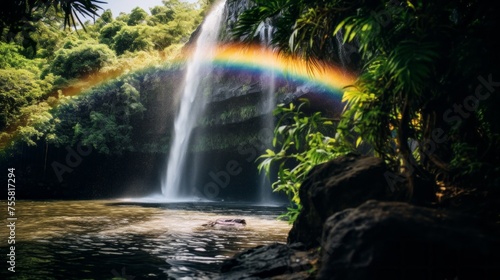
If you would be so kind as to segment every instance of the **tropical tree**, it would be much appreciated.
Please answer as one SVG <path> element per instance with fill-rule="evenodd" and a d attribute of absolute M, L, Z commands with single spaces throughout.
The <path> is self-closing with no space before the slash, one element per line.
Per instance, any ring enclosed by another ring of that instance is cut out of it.
<path fill-rule="evenodd" d="M 73 46 L 71 42 L 67 45 L 68 49 L 60 49 L 57 53 L 55 58 L 52 62 L 49 69 L 51 73 L 58 75 L 66 79 L 79 78 L 96 72 L 105 66 L 112 64 L 116 57 L 114 53 L 107 45 L 101 44 L 97 44 L 91 41 L 81 42 Z"/>
<path fill-rule="evenodd" d="M 175 12 L 173 9 L 169 9 L 168 7 L 164 6 L 158 6 L 151 8 L 151 13 L 152 17 L 151 19 L 154 23 L 155 24 L 165 24 L 173 20 Z"/>
<path fill-rule="evenodd" d="M 113 22 L 113 15 L 111 10 L 110 9 L 106 9 L 96 21 L 96 24 L 100 26 L 101 27 L 106 24 Z"/>
<path fill-rule="evenodd" d="M 16 132 L 21 141 L 30 146 L 35 146 L 38 141 L 45 140 L 46 144 L 51 143 L 58 143 L 58 138 L 54 131 L 55 125 L 59 120 L 53 117 L 50 111 L 51 107 L 47 102 L 41 102 L 39 103 L 24 107 L 20 110 L 26 121 L 24 124 L 16 128 Z"/>
<path fill-rule="evenodd" d="M 117 33 L 113 38 L 113 48 L 118 56 L 128 51 L 132 52 L 144 50 L 145 51 L 153 49 L 153 44 L 150 38 L 151 34 L 151 27 L 146 25 L 140 25 L 136 26 L 126 26 L 120 29 Z"/>
<path fill-rule="evenodd" d="M 41 80 L 33 73 L 27 70 L 9 69 L 0 69 L 0 130 L 4 130 L 10 125 L 14 123 L 22 114 L 22 108 L 33 104 L 40 99 L 43 95 L 52 85 L 46 80 Z"/>
<path fill-rule="evenodd" d="M 109 46 L 112 47 L 113 43 L 114 43 L 113 39 L 116 34 L 127 24 L 121 21 L 112 21 L 101 28 L 99 32 L 99 42 L 100 42 Z"/>
<path fill-rule="evenodd" d="M 27 0 L 14 0 L 5 2 L 3 7 L 0 12 L 0 35 L 7 29 L 9 29 L 7 36 L 11 38 L 21 31 L 28 25 L 39 20 L 39 11 L 47 11 L 50 7 L 54 7 L 59 12 L 64 20 L 64 25 L 67 26 L 73 25 L 76 29 L 76 22 L 83 24 L 81 21 L 80 16 L 97 16 L 97 12 L 100 8 L 99 4 L 105 3 L 104 1 L 94 0 Z"/>
<path fill-rule="evenodd" d="M 38 31 L 37 24 L 38 22 L 51 16 L 55 17 L 54 23 L 62 19 L 64 27 L 73 26 L 76 31 L 78 22 L 85 30 L 85 27 L 80 18 L 82 16 L 97 16 L 97 11 L 102 8 L 98 5 L 106 2 L 98 0 L 13 0 L 11 1 L 6 1 L 0 11 L 0 36 L 3 41 L 9 42 L 21 38 L 23 47 L 29 50 L 31 56 L 35 55 L 37 51 L 37 42 L 32 36 Z"/>
<path fill-rule="evenodd" d="M 137 7 L 133 9 L 129 15 L 129 17 L 127 23 L 130 26 L 134 26 L 139 24 L 145 22 L 148 16 L 147 12 L 142 9 L 143 8 Z"/>
<path fill-rule="evenodd" d="M 131 138 L 133 127 L 131 124 L 133 118 L 141 118 L 142 113 L 145 109 L 141 102 L 141 97 L 139 92 L 131 83 L 136 82 L 132 79 L 128 77 L 125 81 L 121 79 L 90 90 L 88 94 L 75 99 L 71 99 L 60 106 L 56 116 L 59 120 L 55 125 L 55 130 L 61 143 L 72 144 L 81 143 L 92 147 L 101 153 L 107 154 L 120 153 L 124 151 L 131 151 L 135 148 Z"/>
<path fill-rule="evenodd" d="M 4 69 L 13 68 L 17 69 L 20 68 L 25 68 L 29 67 L 32 63 L 32 61 L 28 59 L 23 55 L 21 54 L 21 50 L 20 46 L 10 43 L 11 44 L 0 42 L 0 69 Z"/>

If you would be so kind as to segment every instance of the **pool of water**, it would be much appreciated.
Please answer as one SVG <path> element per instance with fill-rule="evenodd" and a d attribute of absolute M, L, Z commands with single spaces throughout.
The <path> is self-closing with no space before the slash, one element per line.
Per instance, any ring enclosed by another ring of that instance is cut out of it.
<path fill-rule="evenodd" d="M 8 228 L 3 225 L 0 233 L 4 240 L 0 245 L 4 267 L 0 273 L 0 279 L 15 276 L 11 279 L 217 279 L 217 273 L 223 260 L 247 248 L 277 242 L 285 242 L 290 226 L 285 222 L 276 220 L 277 216 L 283 213 L 284 208 L 246 205 L 226 203 L 173 203 L 169 204 L 124 202 L 119 200 L 97 201 L 16 201 L 16 242 L 15 246 L 16 262 L 15 273 L 7 271 Z M 233 229 L 214 228 L 203 226 L 207 221 L 218 218 L 244 218 L 247 224 L 245 228 Z M 6 221 L 6 211 L 2 211 L 3 220 Z"/>

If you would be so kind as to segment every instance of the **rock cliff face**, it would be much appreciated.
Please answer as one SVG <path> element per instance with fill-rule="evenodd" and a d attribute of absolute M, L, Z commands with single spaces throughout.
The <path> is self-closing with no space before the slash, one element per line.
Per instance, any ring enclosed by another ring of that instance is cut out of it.
<path fill-rule="evenodd" d="M 242 12 L 246 10 L 250 7 L 253 6 L 253 2 L 250 0 L 227 0 L 225 9 L 224 13 L 224 17 L 220 32 L 220 37 L 222 42 L 236 42 L 240 40 L 233 38 L 232 34 L 232 30 L 235 28 L 237 20 L 239 16 Z"/>

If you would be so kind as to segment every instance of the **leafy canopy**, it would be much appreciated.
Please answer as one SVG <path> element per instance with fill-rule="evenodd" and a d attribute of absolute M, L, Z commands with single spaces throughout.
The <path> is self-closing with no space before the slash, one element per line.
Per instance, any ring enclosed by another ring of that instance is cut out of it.
<path fill-rule="evenodd" d="M 261 23 L 269 19 L 275 28 L 272 43 L 282 51 L 299 55 L 308 58 L 320 58 L 349 68 L 359 74 L 356 83 L 346 91 L 343 100 L 348 104 L 338 127 L 339 137 L 356 145 L 364 144 L 372 147 L 372 152 L 386 161 L 395 173 L 403 176 L 409 195 L 426 192 L 435 194 L 432 184 L 438 180 L 448 186 L 467 185 L 494 186 L 498 169 L 494 164 L 500 157 L 500 131 L 498 107 L 499 95 L 494 93 L 500 75 L 498 50 L 500 46 L 490 33 L 500 27 L 499 19 L 490 3 L 478 0 L 452 1 L 336 0 L 332 1 L 314 0 L 254 0 L 254 5 L 239 16 L 235 37 L 252 41 Z M 354 46 L 360 61 L 346 65 L 350 57 L 346 57 L 347 46 Z"/>

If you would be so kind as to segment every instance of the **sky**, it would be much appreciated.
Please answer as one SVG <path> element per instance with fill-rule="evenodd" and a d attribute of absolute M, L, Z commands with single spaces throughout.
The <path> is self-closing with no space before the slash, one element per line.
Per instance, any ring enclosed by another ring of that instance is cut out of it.
<path fill-rule="evenodd" d="M 99 5 L 105 10 L 110 8 L 114 17 L 118 16 L 122 12 L 128 13 L 134 8 L 139 6 L 140 7 L 147 12 L 150 13 L 149 9 L 155 6 L 159 6 L 163 5 L 161 0 L 102 0 L 108 3 Z"/>
<path fill-rule="evenodd" d="M 150 8 L 157 6 L 163 6 L 163 0 L 100 0 L 108 3 L 104 4 L 97 4 L 103 9 L 96 12 L 100 15 L 106 10 L 110 9 L 114 18 L 115 18 L 122 12 L 129 13 L 136 7 L 140 7 L 150 15 Z M 88 17 L 84 15 L 79 15 L 80 19 L 82 19 L 82 22 L 93 21 L 92 17 Z M 181 1 L 193 3 L 197 2 L 197 0 L 181 0 Z"/>
<path fill-rule="evenodd" d="M 163 4 L 162 0 L 100 0 L 108 3 L 104 4 L 100 4 L 98 5 L 104 9 L 98 12 L 100 15 L 104 10 L 111 9 L 113 16 L 114 17 L 118 16 L 121 12 L 130 13 L 132 9 L 136 7 L 140 7 L 148 13 L 150 14 L 150 8 L 157 6 L 162 6 Z M 197 0 L 182 0 L 185 2 L 189 2 L 193 3 Z"/>

